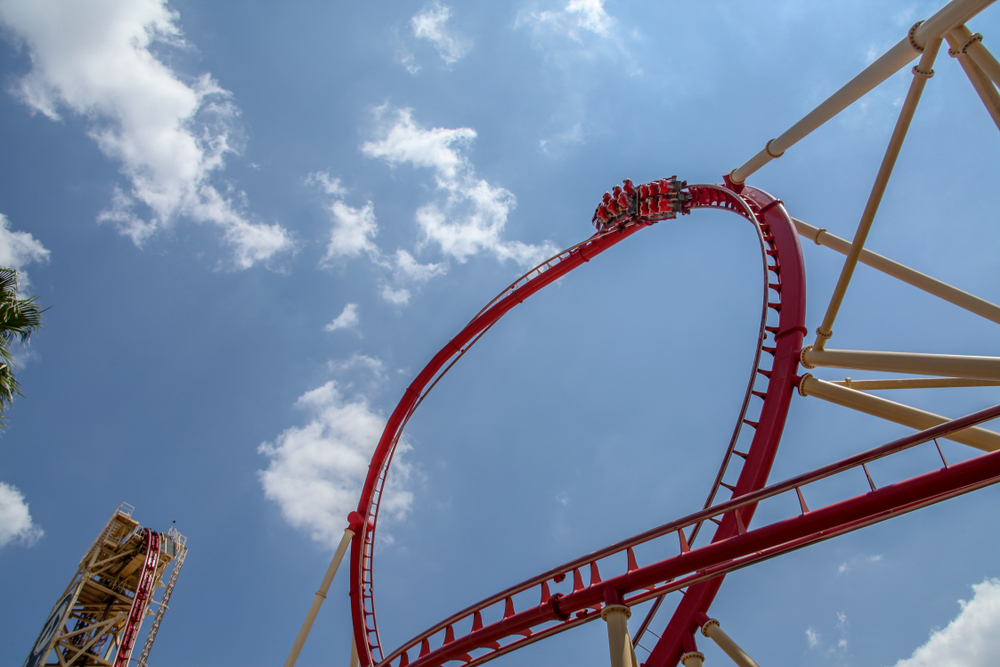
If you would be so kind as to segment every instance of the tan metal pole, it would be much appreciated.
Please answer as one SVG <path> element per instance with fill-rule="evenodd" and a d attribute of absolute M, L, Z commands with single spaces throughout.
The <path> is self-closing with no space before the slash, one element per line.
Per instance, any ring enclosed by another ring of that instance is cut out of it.
<path fill-rule="evenodd" d="M 356 644 L 356 639 L 354 638 L 352 633 L 351 653 L 349 667 L 359 667 L 359 657 Z"/>
<path fill-rule="evenodd" d="M 989 77 L 996 85 L 1000 85 L 1000 65 L 990 52 L 981 42 L 982 38 L 978 33 L 974 35 L 965 25 L 960 25 L 950 32 L 957 37 L 961 45 L 960 50 L 971 58 Z"/>
<path fill-rule="evenodd" d="M 697 651 L 691 651 L 682 655 L 680 660 L 683 667 L 703 667 L 705 656 L 701 653 Z"/>
<path fill-rule="evenodd" d="M 799 393 L 804 396 L 812 396 L 874 416 L 919 430 L 924 430 L 951 420 L 948 418 L 818 379 L 807 373 L 799 383 Z M 946 436 L 947 439 L 985 451 L 994 451 L 1000 448 L 1000 434 L 978 427 L 972 427 Z"/>
<path fill-rule="evenodd" d="M 947 39 L 950 46 L 949 54 L 958 60 L 977 93 L 983 102 L 988 112 L 996 125 L 1000 130 L 1000 97 L 993 83 L 987 75 L 980 67 L 967 53 L 962 41 L 955 31 L 947 33 Z M 965 27 L 964 33 L 970 32 Z"/>
<path fill-rule="evenodd" d="M 744 164 L 731 172 L 730 177 L 734 183 L 742 183 L 749 176 L 839 113 L 876 87 L 915 58 L 929 43 L 943 37 L 944 33 L 957 25 L 963 24 L 995 0 L 953 0 L 915 28 L 912 32 L 840 89 L 780 136 L 770 141 L 767 146 Z"/>
<path fill-rule="evenodd" d="M 998 357 L 868 351 L 840 350 L 817 350 L 808 345 L 801 353 L 801 361 L 806 368 L 827 367 L 927 375 L 1000 381 L 1000 361 Z"/>
<path fill-rule="evenodd" d="M 601 611 L 601 616 L 607 623 L 609 646 L 610 651 L 611 667 L 639 667 L 637 663 L 633 663 L 633 656 L 632 643 L 628 632 L 627 621 L 631 615 L 631 611 L 626 605 L 608 605 Z"/>
<path fill-rule="evenodd" d="M 337 570 L 355 534 L 349 527 L 345 532 L 312 603 L 302 626 L 296 638 L 289 655 L 285 663 L 285 667 L 294 667 L 296 662 L 321 606 L 326 597 Z M 356 656 L 356 646 L 352 650 Z"/>
<path fill-rule="evenodd" d="M 832 326 L 841 305 L 890 177 L 926 82 L 933 72 L 931 67 L 941 44 L 941 39 L 935 39 L 926 46 L 918 64 L 913 70 L 914 75 L 874 183 L 867 203 L 854 238 L 823 320 L 817 331 L 817 337 L 814 346 L 818 349 L 822 350 L 826 340 L 832 336 Z"/>
<path fill-rule="evenodd" d="M 725 632 L 721 630 L 719 621 L 715 619 L 711 619 L 704 623 L 701 629 L 703 635 L 710 638 L 740 667 L 759 667 L 756 662 L 747 655 L 740 646 L 735 643 Z"/>
<path fill-rule="evenodd" d="M 864 248 L 858 258 L 860 262 L 935 296 L 996 323 L 1000 324 L 1000 307 L 994 304 Z M 851 248 L 851 243 L 823 229 L 811 225 L 801 220 L 792 218 L 800 235 L 812 239 L 815 243 L 829 248 L 846 256 Z"/>
<path fill-rule="evenodd" d="M 924 388 L 945 388 L 968 387 L 1000 386 L 1000 382 L 987 380 L 972 380 L 965 378 L 919 378 L 864 380 L 853 380 L 849 377 L 842 381 L 835 381 L 833 384 L 859 390 L 919 389 Z"/>

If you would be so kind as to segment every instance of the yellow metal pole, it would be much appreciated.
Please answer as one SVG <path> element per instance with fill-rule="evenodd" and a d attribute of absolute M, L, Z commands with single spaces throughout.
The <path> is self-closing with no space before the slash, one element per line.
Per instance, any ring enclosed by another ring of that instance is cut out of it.
<path fill-rule="evenodd" d="M 918 103 L 928 78 L 933 75 L 932 66 L 941 44 L 942 39 L 938 38 L 929 43 L 924 49 L 918 65 L 913 68 L 914 75 L 884 156 L 854 238 L 822 323 L 817 330 L 817 336 L 814 347 L 822 351 L 826 340 L 832 336 L 832 327 L 851 279 L 901 148 Z"/>
<path fill-rule="evenodd" d="M 294 667 L 296 662 L 321 606 L 326 597 L 333 579 L 350 543 L 354 536 L 354 532 L 348 527 L 345 532 L 312 603 L 302 626 L 296 638 L 289 655 L 285 663 L 285 667 Z M 356 656 L 356 646 L 352 650 Z"/>
<path fill-rule="evenodd" d="M 849 377 L 842 381 L 835 381 L 833 384 L 859 390 L 919 389 L 924 388 L 945 388 L 968 387 L 1000 386 L 1000 381 L 982 380 L 972 380 L 965 378 L 946 377 L 942 378 L 918 378 L 866 380 L 853 380 Z"/>
<path fill-rule="evenodd" d="M 967 54 L 966 49 L 967 44 L 963 45 L 962 38 L 953 31 L 946 36 L 950 47 L 949 53 L 952 57 L 956 58 L 983 102 L 988 112 L 996 125 L 1000 130 L 1000 95 L 987 75 L 973 59 Z M 966 27 L 964 33 L 970 33 L 970 40 L 973 37 Z"/>
<path fill-rule="evenodd" d="M 725 632 L 721 630 L 719 621 L 715 619 L 711 619 L 704 623 L 701 630 L 704 636 L 711 638 L 739 667 L 759 667 L 756 662 L 749 657 Z"/>
<path fill-rule="evenodd" d="M 996 323 L 1000 325 L 1000 307 L 994 304 L 864 248 L 859 255 L 859 261 L 888 275 L 962 308 Z M 851 243 L 823 229 L 811 225 L 801 220 L 792 218 L 800 235 L 811 239 L 816 243 L 845 255 L 850 252 Z"/>
<path fill-rule="evenodd" d="M 631 611 L 626 605 L 609 605 L 602 610 L 601 616 L 607 623 L 609 646 L 610 651 L 611 667 L 639 667 L 637 663 L 633 663 L 633 654 L 632 643 L 628 632 L 627 621 L 631 615 Z"/>
<path fill-rule="evenodd" d="M 926 375 L 1000 381 L 1000 358 L 996 357 L 868 351 L 838 350 L 818 350 L 808 345 L 801 353 L 801 361 L 806 368 L 827 367 Z"/>
<path fill-rule="evenodd" d="M 949 30 L 968 21 L 995 0 L 953 0 L 925 21 L 914 26 L 910 33 L 864 70 L 781 135 L 771 141 L 747 162 L 731 172 L 730 177 L 733 182 L 738 184 L 772 160 L 780 156 L 789 148 L 876 87 L 915 58 L 930 43 L 942 37 Z"/>
<path fill-rule="evenodd" d="M 964 25 L 960 25 L 950 32 L 957 37 L 961 45 L 960 50 L 971 58 L 989 77 L 996 85 L 1000 85 L 1000 64 L 982 43 L 982 35 L 974 34 Z"/>
<path fill-rule="evenodd" d="M 924 430 L 949 421 L 948 418 L 818 379 L 807 373 L 799 383 L 799 393 L 804 396 L 811 396 L 919 430 Z M 971 427 L 946 436 L 947 439 L 985 451 L 994 451 L 1000 448 L 1000 434 L 978 427 Z"/>

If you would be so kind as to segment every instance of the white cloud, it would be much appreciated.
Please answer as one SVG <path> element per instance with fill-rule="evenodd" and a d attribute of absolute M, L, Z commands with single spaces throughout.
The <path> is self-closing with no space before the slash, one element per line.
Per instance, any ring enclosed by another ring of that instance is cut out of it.
<path fill-rule="evenodd" d="M 324 263 L 339 257 L 355 257 L 365 252 L 373 256 L 379 255 L 377 247 L 371 239 L 377 234 L 378 229 L 371 200 L 362 208 L 351 207 L 342 200 L 336 199 L 329 207 L 333 222 Z"/>
<path fill-rule="evenodd" d="M 434 46 L 443 60 L 450 65 L 456 62 L 466 55 L 471 47 L 471 43 L 454 32 L 446 24 L 451 15 L 449 7 L 443 6 L 436 1 L 427 6 L 419 13 L 411 18 L 411 24 L 415 37 L 429 40 Z M 410 69 L 413 62 L 409 64 L 403 63 L 412 74 L 420 68 Z"/>
<path fill-rule="evenodd" d="M 911 657 L 897 662 L 895 667 L 992 667 L 1000 663 L 1000 579 L 986 579 L 982 583 L 973 585 L 974 596 L 970 601 L 958 600 L 962 611 L 944 628 L 933 632 L 925 645 L 916 649 Z"/>
<path fill-rule="evenodd" d="M 348 303 L 343 310 L 337 317 L 324 327 L 324 330 L 330 332 L 342 329 L 350 329 L 355 327 L 359 322 L 359 318 L 357 313 L 358 305 L 355 303 Z"/>
<path fill-rule="evenodd" d="M 609 37 L 616 20 L 608 15 L 603 6 L 603 0 L 570 0 L 560 11 L 521 12 L 515 22 L 515 27 L 525 24 L 531 24 L 537 29 L 542 29 L 567 36 L 576 41 L 582 41 L 581 33 L 587 32 L 600 37 Z"/>
<path fill-rule="evenodd" d="M 425 282 L 436 276 L 445 274 L 447 271 L 447 264 L 443 263 L 435 263 L 421 264 L 415 260 L 410 253 L 402 249 L 398 249 L 395 256 L 395 268 L 398 273 L 407 278 L 416 282 Z"/>
<path fill-rule="evenodd" d="M 411 295 L 408 289 L 402 288 L 394 290 L 389 286 L 385 286 L 382 291 L 381 295 L 383 299 L 395 305 L 400 306 L 407 305 Z"/>
<path fill-rule="evenodd" d="M 178 14 L 167 8 L 165 0 L 107 0 L 103 2 L 67 3 L 56 0 L 0 0 L 0 17 L 27 45 L 33 69 L 18 81 L 13 92 L 32 109 L 57 122 L 63 110 L 85 117 L 91 125 L 89 133 L 106 156 L 120 162 L 121 171 L 131 184 L 128 193 L 117 187 L 109 208 L 101 213 L 98 220 L 113 222 L 139 246 L 160 230 L 172 226 L 178 217 L 215 224 L 224 230 L 224 241 L 234 247 L 234 264 L 242 269 L 294 249 L 294 243 L 283 226 L 251 222 L 244 213 L 243 193 L 221 192 L 210 180 L 223 167 L 226 154 L 237 152 L 235 120 L 239 113 L 229 94 L 207 74 L 187 81 L 154 56 L 151 48 L 186 46 L 177 23 Z"/>
<path fill-rule="evenodd" d="M 270 459 L 269 468 L 258 472 L 267 498 L 277 502 L 286 521 L 294 527 L 308 530 L 313 539 L 332 548 L 337 544 L 347 526 L 347 514 L 356 508 L 370 459 L 386 422 L 362 396 L 348 401 L 341 393 L 336 382 L 331 381 L 302 395 L 295 404 L 308 413 L 311 419 L 306 426 L 288 428 L 272 443 L 262 443 L 257 451 Z M 413 497 L 407 486 L 411 471 L 403 456 L 411 447 L 401 440 L 381 501 L 380 517 L 401 521 L 409 511 Z"/>
<path fill-rule="evenodd" d="M 811 628 L 807 628 L 805 632 L 808 646 L 811 650 L 812 649 L 816 648 L 820 643 L 821 638 L 819 634 Z"/>
<path fill-rule="evenodd" d="M 523 266 L 539 262 L 558 250 L 554 245 L 547 243 L 537 246 L 515 241 L 504 241 L 501 237 L 509 213 L 517 203 L 514 195 L 504 188 L 493 186 L 485 180 L 476 178 L 474 167 L 460 149 L 477 136 L 471 128 L 446 129 L 440 128 L 424 129 L 413 120 L 411 109 L 395 109 L 394 120 L 379 140 L 365 143 L 361 148 L 367 156 L 385 159 L 392 166 L 408 164 L 433 170 L 440 199 L 420 208 L 416 214 L 416 220 L 424 235 L 424 241 L 436 243 L 443 253 L 461 262 L 480 252 L 488 252 L 501 261 L 512 259 Z M 384 105 L 378 111 L 381 117 L 389 111 Z"/>
<path fill-rule="evenodd" d="M 19 293 L 27 293 L 29 282 L 28 276 L 23 267 L 34 262 L 48 262 L 51 252 L 43 246 L 41 242 L 33 238 L 30 233 L 10 230 L 10 221 L 0 212 L 0 267 L 11 268 L 18 271 Z"/>
<path fill-rule="evenodd" d="M 305 185 L 318 185 L 322 191 L 327 194 L 340 197 L 347 193 L 346 188 L 342 186 L 340 179 L 332 177 L 328 172 L 312 172 L 304 180 Z"/>
<path fill-rule="evenodd" d="M 556 502 L 565 507 L 569 505 L 570 501 L 568 496 L 565 492 L 558 494 L 555 498 Z"/>
<path fill-rule="evenodd" d="M 340 361 L 331 361 L 326 364 L 331 371 L 341 374 L 359 369 L 367 371 L 371 374 L 372 378 L 376 383 L 380 383 L 386 379 L 386 370 L 385 363 L 379 359 L 366 355 L 358 353 L 354 353 L 348 359 Z"/>
<path fill-rule="evenodd" d="M 30 515 L 28 506 L 22 494 L 16 487 L 0 482 L 0 549 L 13 541 L 30 547 L 44 534 L 43 530 L 34 524 Z"/>

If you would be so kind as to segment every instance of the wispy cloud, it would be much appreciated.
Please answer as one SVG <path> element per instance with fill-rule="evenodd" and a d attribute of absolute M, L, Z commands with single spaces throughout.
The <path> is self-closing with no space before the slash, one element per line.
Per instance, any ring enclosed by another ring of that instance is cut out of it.
<path fill-rule="evenodd" d="M 370 459 L 385 424 L 384 418 L 371 407 L 364 396 L 346 398 L 333 380 L 302 395 L 295 404 L 310 417 L 306 426 L 291 427 L 280 434 L 274 443 L 262 443 L 257 451 L 270 459 L 268 468 L 259 472 L 266 498 L 277 502 L 286 521 L 293 526 L 308 531 L 313 539 L 332 548 L 339 540 L 347 524 L 347 514 L 356 508 Z M 404 459 L 410 447 L 404 440 L 398 444 L 392 471 L 381 500 L 380 517 L 401 521 L 409 511 L 413 497 L 408 488 L 411 469 Z"/>
<path fill-rule="evenodd" d="M 340 314 L 324 327 L 324 330 L 330 332 L 343 329 L 351 329 L 357 326 L 359 322 L 359 317 L 357 313 L 358 307 L 357 303 L 348 303 Z"/>
<path fill-rule="evenodd" d="M 972 586 L 974 594 L 970 601 L 959 600 L 960 612 L 945 628 L 933 632 L 927 642 L 915 650 L 912 657 L 898 661 L 895 667 L 992 667 L 1000 663 L 1000 579 L 988 579 Z"/>
<path fill-rule="evenodd" d="M 603 0 L 569 0 L 561 10 L 527 11 L 520 12 L 514 26 L 531 25 L 537 30 L 566 36 L 578 42 L 587 36 L 608 37 L 616 22 L 606 11 L 603 5 Z"/>
<path fill-rule="evenodd" d="M 869 555 L 863 554 L 854 557 L 840 565 L 837 571 L 838 575 L 846 574 L 860 566 L 880 563 L 883 559 L 882 554 Z"/>
<path fill-rule="evenodd" d="M 32 69 L 17 82 L 12 92 L 34 111 L 58 122 L 64 110 L 84 118 L 90 123 L 89 133 L 106 156 L 117 161 L 129 184 L 127 190 L 117 186 L 110 206 L 98 218 L 113 223 L 138 246 L 180 218 L 218 225 L 223 231 L 223 241 L 233 249 L 232 266 L 243 269 L 294 250 L 294 243 L 283 226 L 252 221 L 245 211 L 244 194 L 213 182 L 229 154 L 239 152 L 238 109 L 232 102 L 232 95 L 207 74 L 192 78 L 184 77 L 156 58 L 151 49 L 186 48 L 178 22 L 178 14 L 167 8 L 165 0 L 111 0 L 100 3 L 67 3 L 56 0 L 1 0 L 0 19 L 22 39 L 31 56 Z"/>
<path fill-rule="evenodd" d="M 8 219 L 0 212 L 0 267 L 11 268 L 18 271 L 19 291 L 23 294 L 28 292 L 29 279 L 24 267 L 34 262 L 47 262 L 50 257 L 50 251 L 43 246 L 41 242 L 35 239 L 30 233 L 12 230 Z"/>
<path fill-rule="evenodd" d="M 45 534 L 42 529 L 33 523 L 28 506 L 22 494 L 16 487 L 0 481 L 0 549 L 10 543 L 18 543 L 28 547 L 32 545 Z"/>
<path fill-rule="evenodd" d="M 414 167 L 432 169 L 439 198 L 417 209 L 416 220 L 424 236 L 424 242 L 436 244 L 445 255 L 461 263 L 481 252 L 490 253 L 500 261 L 513 260 L 523 266 L 538 262 L 558 250 L 553 244 L 532 245 L 517 241 L 503 241 L 502 234 L 509 214 L 517 202 L 512 192 L 476 177 L 474 166 L 461 150 L 477 136 L 472 128 L 424 128 L 415 121 L 411 108 L 392 109 L 384 105 L 376 111 L 383 124 L 380 139 L 364 143 L 362 150 L 368 156 L 382 159 L 394 166 L 408 164 Z"/>
<path fill-rule="evenodd" d="M 420 12 L 411 18 L 411 25 L 415 38 L 425 39 L 431 42 L 444 62 L 449 65 L 453 64 L 465 56 L 472 47 L 472 43 L 458 34 L 451 28 L 447 24 L 451 14 L 450 8 L 434 1 L 428 5 Z"/>

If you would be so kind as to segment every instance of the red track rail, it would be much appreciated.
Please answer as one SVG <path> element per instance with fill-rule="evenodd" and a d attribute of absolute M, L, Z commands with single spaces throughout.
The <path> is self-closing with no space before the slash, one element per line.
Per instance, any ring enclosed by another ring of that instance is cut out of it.
<path fill-rule="evenodd" d="M 147 608 L 156 582 L 156 567 L 159 561 L 160 543 L 160 534 L 144 528 L 146 535 L 146 555 L 126 624 L 122 633 L 122 639 L 114 665 L 118 667 L 127 667 Z"/>
<path fill-rule="evenodd" d="M 593 618 L 591 611 L 600 609 L 606 590 L 615 593 L 606 601 L 621 600 L 626 591 L 601 585 L 597 561 L 626 550 L 629 576 L 649 568 L 637 568 L 630 544 L 605 550 L 494 597 L 434 627 L 387 655 L 383 653 L 375 618 L 372 573 L 372 556 L 380 495 L 395 448 L 407 420 L 433 386 L 479 337 L 516 304 L 654 221 L 634 214 L 639 210 L 638 201 L 631 208 L 631 213 L 598 228 L 604 230 L 537 267 L 498 296 L 437 354 L 412 383 L 393 412 L 377 446 L 352 525 L 355 530 L 351 556 L 351 600 L 355 637 L 362 665 L 386 664 L 399 658 L 399 667 L 410 664 L 408 650 L 420 644 L 419 664 L 436 665 L 454 659 L 477 664 Z M 684 214 L 691 208 L 721 208 L 740 214 L 756 225 L 761 239 L 769 292 L 774 293 L 772 302 L 765 293 L 765 315 L 769 309 L 778 316 L 774 326 L 766 326 L 759 339 L 759 348 L 774 356 L 769 369 L 761 366 L 759 349 L 755 362 L 756 385 L 752 378 L 738 425 L 707 503 L 711 503 L 721 485 L 738 497 L 763 488 L 779 442 L 789 402 L 797 380 L 795 375 L 804 329 L 805 284 L 802 257 L 795 228 L 780 202 L 761 191 L 748 187 L 741 196 L 721 186 L 693 186 L 687 189 L 691 200 L 676 210 Z M 679 636 L 694 623 L 694 615 L 707 609 L 721 582 L 722 571 L 712 573 L 715 580 L 701 584 L 705 577 L 684 584 L 694 604 L 679 607 L 658 648 L 660 654 L 673 652 L 669 640 L 673 626 L 681 628 Z M 744 533 L 757 503 L 741 503 L 739 513 L 707 513 L 678 533 L 682 554 L 691 552 L 689 541 L 708 518 L 719 523 L 712 545 Z M 515 613 L 513 596 L 538 586 L 541 606 L 525 612 Z M 504 604 L 503 620 L 485 633 L 481 611 L 497 603 Z M 756 430 L 747 453 L 735 451 L 738 430 L 745 423 Z M 548 579 L 559 583 L 570 570 L 574 575 L 573 593 L 550 595 Z M 735 455 L 743 462 L 735 487 L 721 482 Z M 628 604 L 662 596 L 674 587 L 649 584 L 641 600 L 631 597 Z M 577 610 L 565 606 L 589 590 L 590 596 L 600 589 L 597 600 Z M 756 422 L 745 417 L 751 395 L 763 400 Z M 467 635 L 456 640 L 455 623 L 467 617 L 471 625 Z M 430 651 L 430 637 L 444 631 L 441 648 Z M 590 566 L 590 586 L 583 585 L 580 567 Z M 531 628 L 554 620 L 555 624 L 539 633 Z M 520 634 L 520 638 L 501 647 L 499 641 Z M 773 346 L 766 346 L 765 333 L 772 338 Z M 474 659 L 467 651 L 481 652 Z"/>

